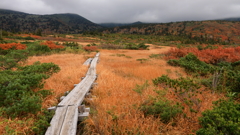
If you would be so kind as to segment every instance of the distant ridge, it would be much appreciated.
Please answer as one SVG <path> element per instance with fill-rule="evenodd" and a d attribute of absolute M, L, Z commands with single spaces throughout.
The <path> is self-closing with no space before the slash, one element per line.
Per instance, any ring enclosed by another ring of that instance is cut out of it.
<path fill-rule="evenodd" d="M 220 20 L 233 21 L 240 21 L 240 17 L 235 17 L 237 18 L 230 18 L 220 19 Z"/>
<path fill-rule="evenodd" d="M 103 27 L 99 25 L 94 23 L 79 15 L 70 13 L 62 14 L 41 15 L 30 14 L 17 11 L 10 10 L 4 9 L 0 9 L 0 14 L 1 26 L 3 30 L 13 32 L 28 32 L 32 33 L 37 31 L 41 31 L 46 34 L 61 33 L 65 33 L 74 34 L 81 33 L 85 31 L 89 31 L 96 30 L 101 28 Z"/>
<path fill-rule="evenodd" d="M 124 26 L 132 25 L 139 24 L 143 24 L 143 22 L 137 21 L 138 22 L 130 23 L 99 23 L 99 25 L 100 25 L 107 28 L 119 27 Z"/>
<path fill-rule="evenodd" d="M 217 20 L 214 20 L 210 21 L 186 21 L 182 22 L 160 23 L 138 23 L 131 25 L 127 25 L 119 27 L 109 28 L 105 30 L 103 30 L 103 33 L 114 33 L 131 34 L 152 35 L 168 35 L 181 36 L 185 38 L 190 38 L 195 39 L 196 42 L 205 43 L 209 43 L 213 44 L 218 43 L 229 44 L 227 43 L 236 44 L 240 44 L 240 21 L 235 21 Z"/>

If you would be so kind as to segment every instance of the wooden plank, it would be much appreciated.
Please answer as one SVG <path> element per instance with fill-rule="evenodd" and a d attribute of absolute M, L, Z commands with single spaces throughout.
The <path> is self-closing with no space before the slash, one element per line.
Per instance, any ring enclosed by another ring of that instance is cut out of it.
<path fill-rule="evenodd" d="M 96 73 L 96 67 L 98 59 L 98 57 L 95 57 L 92 61 L 88 71 L 86 75 L 95 75 Z"/>
<path fill-rule="evenodd" d="M 77 95 L 78 94 L 80 95 L 78 97 L 80 98 L 74 98 L 77 99 L 71 102 L 75 102 L 77 105 L 81 105 L 82 101 L 83 101 L 86 94 L 87 93 L 88 93 L 91 88 L 91 86 L 96 78 L 96 76 L 91 76 L 90 80 L 89 78 L 90 82 L 88 82 L 92 84 L 88 85 L 90 84 L 84 86 L 84 89 L 86 90 L 82 91 L 78 91 Z"/>
<path fill-rule="evenodd" d="M 77 92 L 81 90 L 83 86 L 83 84 L 84 86 L 87 80 L 86 76 L 78 85 L 74 87 L 74 88 L 62 101 L 58 104 L 59 106 L 70 105 L 74 105 L 75 103 L 74 104 L 70 103 L 72 99 L 74 96 L 75 94 L 76 96 Z"/>
<path fill-rule="evenodd" d="M 85 79 L 81 81 L 81 83 L 74 88 L 68 95 L 69 96 L 67 96 L 58 104 L 59 106 L 74 105 L 80 105 L 82 101 L 83 101 L 85 96 L 89 91 L 91 87 L 91 86 L 95 80 L 96 78 L 96 76 L 88 76 L 84 78 Z"/>
<path fill-rule="evenodd" d="M 75 106 L 68 106 L 64 122 L 61 129 L 60 135 L 76 135 L 77 130 L 78 114 L 78 108 L 75 104 Z"/>
<path fill-rule="evenodd" d="M 96 79 L 96 67 L 98 59 L 98 57 L 95 57 L 92 61 L 88 71 L 85 78 L 76 86 L 75 87 L 68 95 L 68 96 L 63 99 L 59 104 L 60 106 L 69 105 L 73 105 L 75 104 L 80 105 L 82 101 L 83 101 L 86 94 L 90 89 L 93 83 Z"/>
<path fill-rule="evenodd" d="M 78 84 L 74 87 L 74 88 L 58 105 L 54 115 L 51 121 L 51 125 L 50 128 L 49 126 L 45 135 L 75 135 L 77 130 L 77 123 L 79 115 L 78 114 L 78 106 L 81 105 L 83 101 L 85 96 L 89 91 L 90 90 L 92 85 L 96 79 L 97 78 L 96 73 L 96 67 L 98 59 L 100 53 L 97 53 L 95 57 L 91 60 L 91 64 L 85 78 Z"/>
<path fill-rule="evenodd" d="M 71 105 L 75 104 L 80 105 L 84 99 L 84 98 L 86 94 L 87 93 L 88 93 L 92 85 L 96 79 L 96 67 L 98 59 L 98 57 L 95 57 L 101 55 L 99 54 L 101 53 L 97 53 L 96 55 L 93 59 L 90 66 L 85 78 L 71 91 L 69 97 L 67 96 L 69 98 L 65 98 L 65 100 L 59 103 L 61 104 L 58 105 Z"/>
<path fill-rule="evenodd" d="M 45 135 L 59 135 L 60 133 L 61 128 L 65 118 L 65 115 L 67 111 L 67 106 L 62 106 L 64 107 L 57 107 L 56 112 L 55 110 L 55 114 L 52 119 L 50 124 L 50 128 L 49 126 L 46 132 Z"/>
<path fill-rule="evenodd" d="M 90 58 L 86 60 L 83 64 L 84 65 L 90 65 L 91 62 L 93 58 Z"/>
<path fill-rule="evenodd" d="M 99 57 L 100 55 L 99 51 L 95 56 L 95 57 Z"/>

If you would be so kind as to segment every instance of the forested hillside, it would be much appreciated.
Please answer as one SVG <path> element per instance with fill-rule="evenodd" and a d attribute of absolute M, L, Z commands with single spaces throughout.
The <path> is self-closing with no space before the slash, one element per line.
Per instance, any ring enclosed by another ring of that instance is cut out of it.
<path fill-rule="evenodd" d="M 144 24 L 142 22 L 138 21 L 139 22 L 129 23 L 100 23 L 98 24 L 104 27 L 109 28 L 117 27 L 120 26 L 118 27 L 122 26 L 126 26 L 140 24 Z"/>
<path fill-rule="evenodd" d="M 104 33 L 114 33 L 135 34 L 143 34 L 164 35 L 173 35 L 182 36 L 186 38 L 189 38 L 194 39 L 199 42 L 206 42 L 206 41 L 210 43 L 221 43 L 225 44 L 229 43 L 234 44 L 239 44 L 240 42 L 240 22 L 236 21 L 223 21 L 217 20 L 219 21 L 197 21 L 175 22 L 168 23 L 152 24 L 139 24 L 132 26 L 127 26 L 117 27 L 110 29 L 105 30 Z"/>
<path fill-rule="evenodd" d="M 57 33 L 65 33 L 72 34 L 81 33 L 84 31 L 88 31 L 95 30 L 103 27 L 101 26 L 96 24 L 76 14 L 63 14 L 43 15 L 37 15 L 14 11 L 0 9 L 0 14 L 1 26 L 3 30 L 11 32 L 38 33 L 50 34 Z"/>

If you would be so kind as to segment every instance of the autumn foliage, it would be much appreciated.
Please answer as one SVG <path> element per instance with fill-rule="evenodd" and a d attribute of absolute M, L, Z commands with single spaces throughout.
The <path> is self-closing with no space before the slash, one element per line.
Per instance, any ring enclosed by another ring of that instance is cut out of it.
<path fill-rule="evenodd" d="M 41 36 L 33 35 L 28 35 L 31 37 L 37 39 L 41 39 Z"/>
<path fill-rule="evenodd" d="M 240 60 L 240 46 L 236 47 L 231 47 L 225 48 L 222 46 L 217 46 L 217 48 L 215 49 L 207 49 L 199 50 L 199 49 L 194 47 L 186 48 L 173 48 L 169 50 L 169 51 L 165 53 L 165 59 L 169 60 L 170 59 L 177 59 L 185 56 L 189 53 L 192 53 L 200 59 L 200 60 L 210 64 L 216 64 L 220 62 L 235 62 Z"/>
<path fill-rule="evenodd" d="M 83 49 L 86 51 L 97 51 L 97 46 L 85 46 Z"/>
<path fill-rule="evenodd" d="M 41 44 L 41 45 L 45 45 L 49 47 L 51 50 L 54 49 L 62 49 L 65 47 L 61 45 L 57 45 L 51 41 L 46 41 L 42 43 Z"/>
<path fill-rule="evenodd" d="M 32 34 L 14 34 L 14 36 L 25 38 L 29 37 L 35 39 L 43 39 L 41 38 L 43 37 Z"/>
<path fill-rule="evenodd" d="M 27 46 L 25 44 L 17 43 L 8 43 L 6 44 L 0 44 L 0 49 L 5 50 L 14 49 L 18 50 L 22 50 L 26 49 Z"/>

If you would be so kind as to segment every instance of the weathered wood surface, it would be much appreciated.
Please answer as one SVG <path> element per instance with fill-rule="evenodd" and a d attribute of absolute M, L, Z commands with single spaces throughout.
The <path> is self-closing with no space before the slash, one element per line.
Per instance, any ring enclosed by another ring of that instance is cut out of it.
<path fill-rule="evenodd" d="M 97 77 L 96 72 L 96 67 L 99 57 L 100 53 L 97 53 L 95 57 L 91 60 L 91 64 L 85 78 L 78 84 L 74 88 L 57 106 L 55 113 L 55 114 L 52 119 L 50 124 L 52 124 L 48 128 L 45 134 L 46 135 L 75 135 L 77 130 L 77 123 L 79 115 L 78 108 L 82 103 L 86 94 L 88 93 Z"/>
<path fill-rule="evenodd" d="M 75 105 L 81 105 L 82 101 L 83 101 L 86 94 L 90 89 L 92 85 L 92 84 L 95 80 L 96 79 L 96 75 L 92 76 L 91 75 L 87 75 L 67 96 L 58 104 L 58 106 Z"/>
<path fill-rule="evenodd" d="M 68 106 L 67 111 L 65 115 L 65 119 L 62 126 L 60 134 L 63 135 L 76 135 L 77 128 L 78 116 L 78 108 L 75 104 L 74 106 Z"/>
<path fill-rule="evenodd" d="M 51 126 L 49 127 L 48 128 L 46 133 L 44 134 L 49 135 L 60 135 L 62 124 L 64 122 L 66 111 L 67 113 L 67 107 L 69 106 L 65 106 L 61 107 L 58 107 L 55 112 L 55 114 L 50 123 Z"/>
<path fill-rule="evenodd" d="M 83 64 L 84 65 L 90 65 L 91 62 L 93 58 L 90 58 L 86 60 Z"/>

